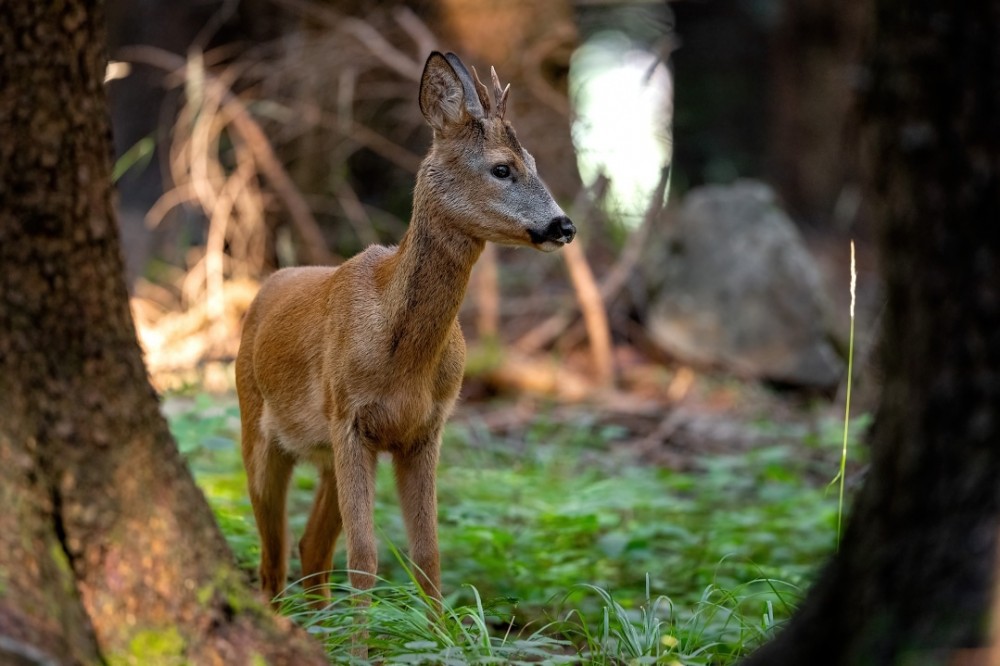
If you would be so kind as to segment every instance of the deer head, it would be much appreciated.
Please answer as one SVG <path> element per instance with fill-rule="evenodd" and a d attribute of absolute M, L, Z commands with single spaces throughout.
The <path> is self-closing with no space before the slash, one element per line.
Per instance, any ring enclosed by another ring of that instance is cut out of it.
<path fill-rule="evenodd" d="M 434 132 L 433 145 L 421 168 L 415 197 L 417 205 L 428 205 L 437 213 L 434 217 L 450 227 L 449 232 L 503 244 L 531 246 L 544 251 L 552 251 L 571 241 L 577 233 L 574 225 L 555 201 L 538 175 L 534 158 L 520 144 L 512 127 L 504 118 L 509 88 L 501 88 L 495 69 L 491 71 L 494 96 L 492 103 L 486 87 L 473 71 L 471 75 L 456 55 L 433 52 L 428 59 L 422 75 L 419 98 L 421 111 Z"/>

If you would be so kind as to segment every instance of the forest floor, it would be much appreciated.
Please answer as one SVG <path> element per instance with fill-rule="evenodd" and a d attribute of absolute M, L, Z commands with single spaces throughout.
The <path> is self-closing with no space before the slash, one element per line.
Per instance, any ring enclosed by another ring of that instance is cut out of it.
<path fill-rule="evenodd" d="M 571 403 L 519 394 L 464 399 L 446 431 L 439 474 L 439 511 L 443 577 L 449 608 L 477 608 L 491 636 L 485 657 L 501 655 L 500 646 L 527 645 L 542 639 L 556 641 L 542 651 L 557 662 L 569 652 L 589 663 L 610 663 L 633 655 L 656 663 L 729 664 L 769 635 L 791 611 L 816 570 L 835 545 L 838 508 L 836 478 L 843 441 L 843 413 L 840 401 L 776 391 L 763 385 L 679 369 L 649 372 L 646 391 L 606 394 L 600 399 Z M 238 448 L 239 420 L 234 394 L 170 393 L 163 406 L 180 447 L 213 508 L 238 561 L 253 579 L 259 554 Z M 388 465 L 380 465 L 376 512 L 380 543 L 380 571 L 388 586 L 385 599 L 397 599 L 406 581 L 405 537 Z M 377 646 L 388 661 L 433 661 L 457 650 L 435 632 Z M 295 585 L 291 586 L 286 612 L 325 638 L 333 662 L 348 658 L 335 624 L 303 613 Z M 288 510 L 292 532 L 300 535 L 315 487 L 315 473 L 305 465 L 295 473 Z M 870 418 L 860 409 L 849 430 L 848 492 L 858 477 L 865 453 L 857 444 Z M 620 630 L 629 627 L 645 637 L 645 647 L 629 647 Z M 458 661 L 474 662 L 485 655 L 478 639 Z M 334 567 L 344 568 L 343 544 L 339 544 Z M 293 556 L 289 581 L 296 581 L 298 565 Z M 674 401 L 664 399 L 674 386 Z"/>

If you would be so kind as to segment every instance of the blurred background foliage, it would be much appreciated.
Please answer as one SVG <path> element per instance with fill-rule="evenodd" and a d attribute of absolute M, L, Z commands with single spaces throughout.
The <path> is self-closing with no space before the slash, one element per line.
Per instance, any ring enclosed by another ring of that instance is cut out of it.
<path fill-rule="evenodd" d="M 667 235 L 672 211 L 691 188 L 753 178 L 767 183 L 804 236 L 824 279 L 822 299 L 830 298 L 829 280 L 839 281 L 832 301 L 842 306 L 847 234 L 866 236 L 849 110 L 864 73 L 858 64 L 865 3 L 795 3 L 784 0 L 667 3 L 644 0 L 440 0 L 367 2 L 304 0 L 224 0 L 213 2 L 163 2 L 110 2 L 112 65 L 109 69 L 122 232 L 135 312 L 151 371 L 161 388 L 197 378 L 221 389 L 229 384 L 225 365 L 234 356 L 240 318 L 261 279 L 280 265 L 338 262 L 372 243 L 396 243 L 405 230 L 415 172 L 430 139 L 414 100 L 423 60 L 431 49 L 453 50 L 483 71 L 492 65 L 512 87 L 510 117 L 550 188 L 581 227 L 581 244 L 560 259 L 490 248 L 477 270 L 463 316 L 467 337 L 484 342 L 471 366 L 484 371 L 481 391 L 534 389 L 577 396 L 629 383 L 628 374 L 639 358 L 674 370 L 676 363 L 741 375 L 738 363 L 684 357 L 647 336 L 649 313 L 665 262 L 650 248 Z M 527 371 L 551 351 L 561 358 L 561 374 Z M 861 252 L 863 272 L 870 273 L 869 253 Z M 843 338 L 842 323 L 828 332 Z"/>

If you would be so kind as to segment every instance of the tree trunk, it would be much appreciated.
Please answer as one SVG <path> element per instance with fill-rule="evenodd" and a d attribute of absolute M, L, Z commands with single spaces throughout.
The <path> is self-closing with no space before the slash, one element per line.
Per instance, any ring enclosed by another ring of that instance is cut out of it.
<path fill-rule="evenodd" d="M 755 10 L 760 5 L 748 2 L 670 2 L 681 46 L 671 53 L 674 99 L 672 123 L 673 149 L 673 189 L 681 192 L 706 183 L 729 182 L 738 177 L 761 178 L 764 173 L 763 157 L 767 154 L 768 97 L 761 90 L 762 75 L 768 71 L 767 52 L 767 26 Z"/>
<path fill-rule="evenodd" d="M 105 65 L 103 4 L 70 0 L 60 3 L 6 3 L 0 6 L 0 251 L 0 525 L 0 663 L 153 663 L 169 658 L 187 663 L 248 663 L 257 657 L 271 663 L 324 663 L 320 648 L 285 623 L 275 621 L 247 588 L 202 497 L 174 446 L 147 379 L 129 311 L 109 180 L 110 141 L 103 78 Z"/>
<path fill-rule="evenodd" d="M 838 199 L 858 188 L 858 147 L 852 123 L 851 111 L 857 104 L 857 75 L 863 43 L 872 7 L 872 0 L 849 0 L 834 3 L 827 0 L 786 0 L 781 3 L 777 25 L 769 33 L 769 80 L 767 100 L 767 143 L 763 174 L 779 191 L 783 201 L 798 221 L 817 226 L 843 225 L 852 221 L 850 206 L 837 209 Z M 834 219 L 836 215 L 849 215 L 844 219 Z"/>
<path fill-rule="evenodd" d="M 997 538 L 1000 527 L 1000 170 L 1000 0 L 956 4 L 942 0 L 878 0 L 867 106 L 866 144 L 874 209 L 878 220 L 887 293 L 882 358 L 886 381 L 871 440 L 871 469 L 856 502 L 842 545 L 786 629 L 745 663 L 774 665 L 986 663 L 985 651 L 975 652 L 989 642 L 990 608 L 997 566 Z"/>

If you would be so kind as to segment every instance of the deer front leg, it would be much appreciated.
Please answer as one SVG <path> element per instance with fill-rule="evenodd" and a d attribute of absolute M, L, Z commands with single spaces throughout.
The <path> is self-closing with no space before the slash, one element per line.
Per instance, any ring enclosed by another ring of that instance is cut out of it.
<path fill-rule="evenodd" d="M 401 508 L 408 535 L 410 547 L 410 556 L 416 568 L 417 579 L 421 587 L 429 597 L 441 601 L 440 580 L 440 564 L 437 528 L 436 473 L 440 443 L 440 436 L 438 432 L 432 439 L 421 446 L 394 455 L 393 462 Z"/>
<path fill-rule="evenodd" d="M 350 583 L 356 589 L 364 591 L 373 587 L 377 570 L 377 553 L 373 521 L 375 477 L 377 453 L 360 435 L 353 423 L 347 430 L 347 434 L 340 439 L 334 438 L 336 485 L 342 525 L 347 541 L 347 562 Z M 355 616 L 356 630 L 352 637 L 352 656 L 365 661 L 368 656 L 366 620 L 365 613 L 361 612 Z M 362 611 L 370 605 L 370 599 L 366 593 L 355 598 L 355 605 Z"/>
<path fill-rule="evenodd" d="M 374 584 L 377 567 L 377 551 L 373 520 L 375 481 L 377 454 L 374 448 L 365 442 L 352 424 L 346 435 L 335 441 L 335 459 L 336 487 L 342 524 L 347 540 L 347 562 L 350 584 L 358 590 L 369 590 Z"/>

